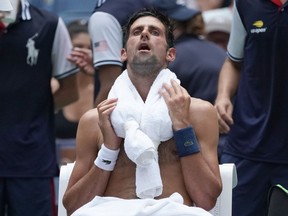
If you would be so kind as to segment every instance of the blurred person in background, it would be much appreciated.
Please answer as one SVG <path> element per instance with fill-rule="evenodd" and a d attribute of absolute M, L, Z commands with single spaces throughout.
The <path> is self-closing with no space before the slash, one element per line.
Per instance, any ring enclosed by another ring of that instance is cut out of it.
<path fill-rule="evenodd" d="M 68 105 L 59 110 L 55 114 L 56 147 L 57 153 L 57 158 L 59 166 L 74 162 L 76 158 L 76 154 L 75 150 L 76 146 L 76 134 L 78 126 L 78 123 L 81 117 L 85 112 L 93 107 L 94 81 L 94 68 L 92 62 L 92 54 L 90 37 L 88 33 L 88 25 L 87 20 L 81 19 L 79 20 L 75 20 L 68 24 L 67 27 L 70 37 L 72 41 L 73 49 L 71 53 L 67 59 L 79 66 L 81 68 L 79 73 L 77 73 L 77 81 L 79 92 L 79 99 L 75 102 Z M 59 178 L 55 176 L 55 190 L 56 204 L 58 207 L 58 182 Z M 59 88 L 59 82 L 54 77 L 51 81 L 53 92 Z M 84 59 L 91 59 L 87 61 Z"/>
<path fill-rule="evenodd" d="M 79 99 L 75 102 L 64 107 L 55 114 L 56 144 L 59 155 L 59 164 L 61 165 L 76 161 L 75 158 L 76 133 L 78 125 L 78 121 L 85 112 L 93 108 L 94 80 L 94 68 L 91 61 L 89 62 L 92 64 L 86 64 L 84 68 L 83 64 L 79 73 L 77 73 L 77 80 L 79 91 Z M 90 37 L 88 33 L 88 24 L 86 20 L 81 19 L 73 21 L 67 25 L 67 28 L 72 41 L 73 49 L 71 54 L 68 59 L 77 65 L 81 65 L 81 58 L 92 58 L 92 54 Z"/>
<path fill-rule="evenodd" d="M 226 7 L 215 9 L 205 11 L 202 13 L 205 24 L 205 33 L 204 35 L 205 39 L 206 39 L 215 43 L 221 47 L 226 51 L 231 29 L 232 19 L 232 7 L 233 3 L 228 7 Z"/>
<path fill-rule="evenodd" d="M 235 163 L 238 175 L 238 185 L 233 189 L 232 216 L 242 216 L 267 215 L 268 209 L 268 192 L 273 185 L 279 184 L 286 188 L 288 187 L 288 136 L 287 129 L 288 115 L 287 111 L 288 103 L 287 97 L 288 91 L 288 80 L 286 55 L 288 57 L 288 44 L 287 40 L 288 32 L 288 4 L 286 0 L 252 0 L 235 0 L 231 31 L 227 49 L 228 56 L 220 73 L 217 97 L 215 103 L 218 113 L 219 128 L 221 133 L 227 134 L 226 141 L 221 158 L 221 163 Z"/>
<path fill-rule="evenodd" d="M 66 59 L 71 51 L 72 47 L 71 41 L 65 25 L 61 18 L 45 11 L 38 9 L 24 0 L 11 0 L 13 10 L 0 18 L 5 28 L 0 37 L 0 98 L 1 102 L 0 111 L 1 115 L 0 122 L 0 215 L 13 216 L 40 216 L 55 215 L 55 209 L 53 177 L 58 175 L 59 170 L 56 158 L 54 127 L 54 111 L 77 100 L 78 96 L 76 77 L 77 68 Z M 52 94 L 50 83 L 51 77 L 55 77 L 59 82 L 59 89 Z"/>

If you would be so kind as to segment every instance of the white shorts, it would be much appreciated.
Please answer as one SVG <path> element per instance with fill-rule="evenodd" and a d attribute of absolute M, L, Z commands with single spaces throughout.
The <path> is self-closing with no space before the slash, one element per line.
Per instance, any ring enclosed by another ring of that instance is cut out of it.
<path fill-rule="evenodd" d="M 121 26 L 114 16 L 104 12 L 95 12 L 90 18 L 88 27 L 90 36 L 92 41 L 93 53 L 93 58 L 94 66 L 97 67 L 104 65 L 118 65 L 122 67 L 121 54 L 121 49 L 123 44 L 122 40 L 123 40 L 122 30 Z"/>

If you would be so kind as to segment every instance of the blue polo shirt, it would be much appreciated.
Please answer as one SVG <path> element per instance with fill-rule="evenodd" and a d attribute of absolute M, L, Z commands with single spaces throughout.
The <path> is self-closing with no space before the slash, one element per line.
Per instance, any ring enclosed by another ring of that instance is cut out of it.
<path fill-rule="evenodd" d="M 235 61 L 243 61 L 238 89 L 233 113 L 234 123 L 227 137 L 227 144 L 224 151 L 231 154 L 252 160 L 280 163 L 288 163 L 288 102 L 287 98 L 288 92 L 288 63 L 287 59 L 288 55 L 288 4 L 282 5 L 279 0 L 272 1 L 270 0 L 236 0 L 235 5 L 234 21 L 228 47 L 228 54 L 231 59 Z"/>
<path fill-rule="evenodd" d="M 67 55 L 61 52 L 68 48 L 70 53 L 72 47 L 69 38 L 68 32 L 63 30 L 64 23 L 60 22 L 59 18 L 47 12 L 38 9 L 25 2 L 19 9 L 16 22 L 8 26 L 6 33 L 0 37 L 0 114 L 0 177 L 52 177 L 58 173 L 58 168 L 56 157 L 54 134 L 54 112 L 53 97 L 51 93 L 50 82 L 52 76 L 59 78 L 63 78 L 74 73 L 72 65 L 67 61 L 67 68 L 65 65 L 65 59 Z M 60 33 L 67 33 L 67 37 L 60 37 Z M 62 31 L 59 30 L 62 25 Z M 65 71 L 61 69 L 69 69 Z"/>
<path fill-rule="evenodd" d="M 95 11 L 99 11 L 108 13 L 112 15 L 117 19 L 121 26 L 124 26 L 128 20 L 128 19 L 133 13 L 142 8 L 147 8 L 151 7 L 151 0 L 105 0 L 107 1 L 98 0 L 96 4 Z"/>
<path fill-rule="evenodd" d="M 183 87 L 188 91 L 191 96 L 205 100 L 209 101 L 213 104 L 215 100 L 217 92 L 217 85 L 218 81 L 219 73 L 224 62 L 226 57 L 225 51 L 221 48 L 213 43 L 206 40 L 201 39 L 197 36 L 189 35 L 184 34 L 178 38 L 175 42 L 176 54 L 176 59 L 168 64 L 168 68 L 175 73 L 180 80 Z"/>

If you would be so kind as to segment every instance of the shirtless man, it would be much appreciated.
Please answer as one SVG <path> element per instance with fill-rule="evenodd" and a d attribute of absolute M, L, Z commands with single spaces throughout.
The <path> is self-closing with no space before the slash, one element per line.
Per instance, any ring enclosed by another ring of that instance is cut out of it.
<path fill-rule="evenodd" d="M 163 184 L 163 193 L 155 199 L 168 197 L 175 192 L 181 194 L 186 205 L 190 206 L 194 204 L 208 211 L 213 208 L 222 188 L 217 155 L 218 131 L 217 115 L 215 109 L 209 102 L 190 97 L 186 90 L 174 81 L 170 83 L 165 83 L 160 91 L 167 105 L 172 123 L 174 134 L 190 126 L 194 129 L 200 149 L 186 156 L 180 156 L 173 138 L 160 144 L 158 150 L 160 171 Z M 110 121 L 110 115 L 117 105 L 118 99 L 112 98 L 104 101 L 94 109 L 87 112 L 80 120 L 77 134 L 76 161 L 63 199 L 63 203 L 69 215 L 82 206 L 90 201 L 96 196 L 109 196 L 127 199 L 137 199 L 135 188 L 135 165 L 127 156 L 123 147 L 123 139 L 116 136 Z M 176 51 L 173 47 L 173 27 L 166 17 L 154 11 L 144 10 L 133 15 L 128 22 L 124 37 L 124 47 L 121 52 L 123 61 L 127 61 L 127 69 L 129 77 L 144 102 L 153 83 L 162 69 L 166 69 L 169 62 L 175 59 Z M 112 172 L 99 168 L 94 162 L 103 143 L 105 147 L 112 151 L 120 150 L 116 164 Z"/>

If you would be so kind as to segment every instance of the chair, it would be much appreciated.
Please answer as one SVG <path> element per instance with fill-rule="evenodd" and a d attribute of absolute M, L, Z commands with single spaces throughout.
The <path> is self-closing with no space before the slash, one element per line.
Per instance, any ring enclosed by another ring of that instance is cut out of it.
<path fill-rule="evenodd" d="M 212 215 L 217 216 L 232 216 L 232 190 L 237 184 L 237 174 L 235 165 L 231 163 L 227 163 L 219 165 L 222 181 L 223 187 L 222 192 L 218 198 L 215 206 L 210 212 Z M 63 166 L 61 166 L 59 180 L 59 185 L 58 208 L 58 216 L 67 216 L 66 211 L 62 203 L 62 199 L 66 189 L 69 179 L 71 173 L 75 163 L 71 163 Z"/>
<path fill-rule="evenodd" d="M 272 186 L 268 194 L 268 216 L 288 216 L 288 190 L 281 185 L 279 184 Z"/>
<path fill-rule="evenodd" d="M 211 214 L 215 216 L 232 216 L 232 190 L 237 184 L 238 180 L 237 176 L 236 167 L 233 163 L 225 163 L 219 165 L 220 173 L 222 181 L 222 191 L 220 195 L 217 200 L 215 207 L 210 211 Z"/>

